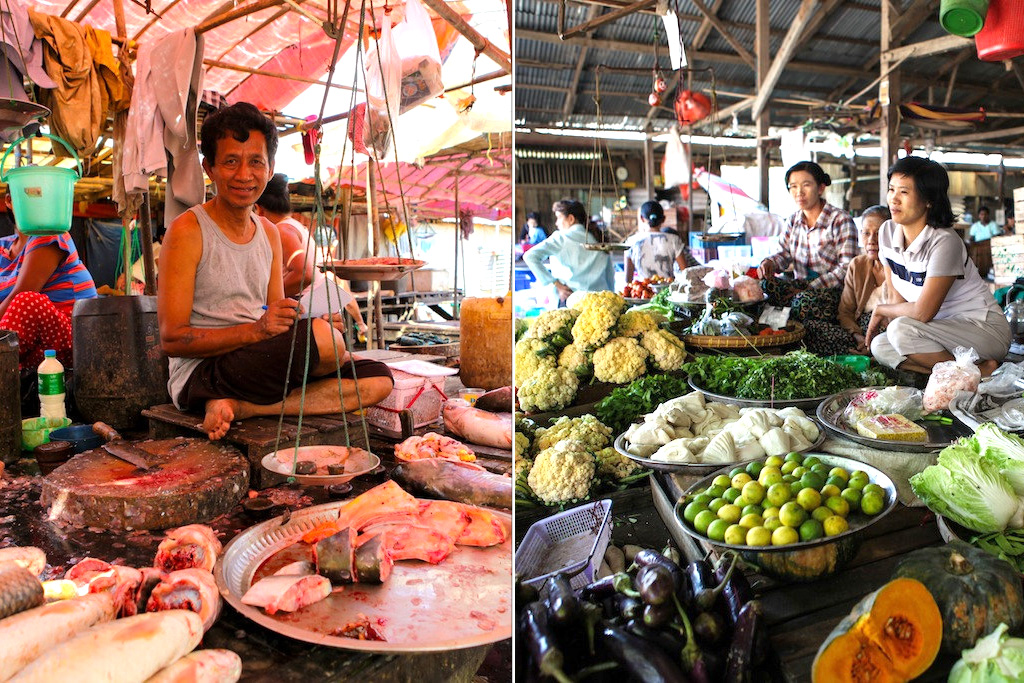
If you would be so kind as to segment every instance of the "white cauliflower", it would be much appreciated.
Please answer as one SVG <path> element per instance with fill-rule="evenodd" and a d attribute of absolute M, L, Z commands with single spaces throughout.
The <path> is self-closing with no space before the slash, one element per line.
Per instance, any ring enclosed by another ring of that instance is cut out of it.
<path fill-rule="evenodd" d="M 530 438 L 522 432 L 516 431 L 514 437 L 514 457 L 517 458 L 530 452 L 531 448 Z"/>
<path fill-rule="evenodd" d="M 625 384 L 633 381 L 645 373 L 648 351 L 643 348 L 635 338 L 616 337 L 594 353 L 594 371 L 596 379 L 600 381 L 621 384 Z"/>
<path fill-rule="evenodd" d="M 628 305 L 625 299 L 620 295 L 611 291 L 602 291 L 598 292 L 587 292 L 573 308 L 581 312 L 595 308 L 606 308 L 613 312 L 617 318 Z"/>
<path fill-rule="evenodd" d="M 581 350 L 588 351 L 599 347 L 609 339 L 618 318 L 618 314 L 610 308 L 606 307 L 595 306 L 584 310 L 575 321 L 572 329 L 573 343 Z"/>
<path fill-rule="evenodd" d="M 547 344 L 536 338 L 525 338 L 516 343 L 514 350 L 514 383 L 517 388 L 521 387 L 524 382 L 544 367 L 553 368 L 556 364 L 556 357 L 550 354 L 550 348 Z"/>
<path fill-rule="evenodd" d="M 598 475 L 617 482 L 638 472 L 641 468 L 640 464 L 620 454 L 612 447 L 606 447 L 595 454 Z"/>
<path fill-rule="evenodd" d="M 551 427 L 538 429 L 534 440 L 533 448 L 534 452 L 540 452 L 563 440 L 575 440 L 583 444 L 588 452 L 595 453 L 605 447 L 611 442 L 612 430 L 603 424 L 593 415 L 588 414 L 580 417 L 570 418 L 566 416 L 560 417 Z"/>
<path fill-rule="evenodd" d="M 558 366 L 565 368 L 575 373 L 579 379 L 584 379 L 589 378 L 593 372 L 593 363 L 581 349 L 574 343 L 565 347 L 561 352 L 558 358 Z"/>
<path fill-rule="evenodd" d="M 619 319 L 617 325 L 617 336 L 624 337 L 639 337 L 646 332 L 656 330 L 658 326 L 657 322 L 650 313 L 642 311 L 626 311 Z"/>
<path fill-rule="evenodd" d="M 594 476 L 596 467 L 594 458 L 579 441 L 572 440 L 564 440 L 538 454 L 527 478 L 528 485 L 537 498 L 548 504 L 557 505 L 587 498 L 594 481 Z"/>
<path fill-rule="evenodd" d="M 560 349 L 571 343 L 571 329 L 578 315 L 576 310 L 563 308 L 543 312 L 536 319 L 525 336 L 529 338 L 536 338 L 550 345 Z"/>
<path fill-rule="evenodd" d="M 649 361 L 655 369 L 665 372 L 680 369 L 685 361 L 686 352 L 682 340 L 666 330 L 657 329 L 644 332 L 641 338 L 641 344 L 650 354 Z"/>
<path fill-rule="evenodd" d="M 527 412 L 541 412 L 561 409 L 570 404 L 575 397 L 578 386 L 578 379 L 574 373 L 564 368 L 556 367 L 552 364 L 542 366 L 534 373 L 519 387 L 518 396 L 520 408 Z"/>

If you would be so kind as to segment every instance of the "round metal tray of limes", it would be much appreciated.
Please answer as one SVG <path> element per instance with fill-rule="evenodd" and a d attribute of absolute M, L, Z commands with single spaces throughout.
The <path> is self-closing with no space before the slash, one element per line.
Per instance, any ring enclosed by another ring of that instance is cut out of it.
<path fill-rule="evenodd" d="M 723 468 L 697 482 L 687 490 L 675 509 L 676 522 L 685 533 L 719 551 L 734 550 L 765 574 L 784 581 L 810 581 L 835 573 L 848 563 L 857 552 L 864 530 L 889 513 L 896 504 L 896 489 L 890 477 L 876 468 L 856 460 L 835 455 L 791 453 L 784 457 L 774 456 Z"/>

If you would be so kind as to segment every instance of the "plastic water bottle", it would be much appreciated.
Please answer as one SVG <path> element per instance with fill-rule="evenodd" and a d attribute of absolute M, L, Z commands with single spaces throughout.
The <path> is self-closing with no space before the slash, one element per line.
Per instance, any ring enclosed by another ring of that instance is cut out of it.
<path fill-rule="evenodd" d="M 64 367 L 56 357 L 56 351 L 51 349 L 44 352 L 44 360 L 38 367 L 38 390 L 40 402 L 40 416 L 46 418 L 66 419 L 65 398 L 65 388 Z"/>

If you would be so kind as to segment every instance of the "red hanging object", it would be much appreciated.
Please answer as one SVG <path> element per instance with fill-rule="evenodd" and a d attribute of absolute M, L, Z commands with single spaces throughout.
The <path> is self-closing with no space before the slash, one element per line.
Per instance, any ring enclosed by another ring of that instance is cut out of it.
<path fill-rule="evenodd" d="M 709 99 L 701 93 L 688 90 L 682 90 L 677 95 L 674 106 L 678 122 L 682 125 L 689 125 L 697 122 L 705 118 L 710 114 L 711 108 L 711 103 Z"/>
<path fill-rule="evenodd" d="M 656 92 L 650 92 L 648 98 L 648 102 L 651 107 L 656 107 L 661 105 L 662 101 L 660 94 Z"/>
<path fill-rule="evenodd" d="M 974 36 L 979 59 L 987 61 L 1001 61 L 1015 58 L 1024 54 L 1024 0 L 990 0 L 983 28 Z"/>

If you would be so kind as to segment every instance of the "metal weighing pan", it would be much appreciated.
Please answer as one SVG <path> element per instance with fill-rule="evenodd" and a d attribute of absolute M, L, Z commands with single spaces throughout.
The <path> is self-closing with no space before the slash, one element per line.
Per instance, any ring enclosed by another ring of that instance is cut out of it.
<path fill-rule="evenodd" d="M 854 429 L 845 424 L 842 418 L 843 411 L 856 396 L 866 391 L 883 389 L 885 387 L 867 387 L 846 390 L 824 400 L 818 407 L 816 414 L 819 422 L 833 435 L 848 439 L 862 445 L 875 449 L 902 452 L 927 453 L 938 451 L 948 446 L 955 440 L 972 434 L 971 430 L 955 420 L 949 425 L 931 421 L 917 421 L 927 432 L 927 441 L 923 442 L 901 441 L 876 439 L 863 436 Z"/>
<path fill-rule="evenodd" d="M 375 281 L 398 280 L 408 273 L 424 266 L 426 262 L 422 260 L 404 259 L 399 264 L 386 264 L 368 263 L 360 259 L 352 260 L 335 260 L 324 264 L 320 267 L 326 271 L 331 271 L 341 279 L 350 280 L 371 280 Z"/>
<path fill-rule="evenodd" d="M 264 469 L 283 476 L 292 477 L 300 484 L 327 486 L 345 483 L 358 476 L 373 472 L 380 464 L 379 457 L 361 448 L 325 445 L 299 447 L 297 455 L 295 447 L 269 453 L 263 457 L 261 463 Z M 331 459 L 335 463 L 345 463 L 345 472 L 337 475 L 323 474 L 294 474 L 292 461 L 315 460 L 319 457 Z M 280 452 L 287 458 L 286 462 L 282 462 L 276 458 Z"/>
<path fill-rule="evenodd" d="M 691 388 L 702 393 L 707 398 L 724 403 L 732 403 L 744 407 L 774 408 L 779 409 L 790 407 L 797 407 L 812 414 L 820 403 L 830 397 L 826 396 L 802 399 L 780 400 L 759 400 L 734 397 L 713 393 L 703 388 L 691 377 L 688 381 Z"/>
<path fill-rule="evenodd" d="M 318 645 L 385 654 L 434 652 L 480 646 L 511 638 L 513 617 L 511 514 L 494 512 L 510 532 L 504 544 L 488 548 L 460 546 L 437 566 L 418 561 L 397 561 L 388 580 L 382 585 L 350 584 L 319 602 L 292 613 L 279 612 L 272 616 L 241 602 L 257 571 L 267 560 L 301 542 L 300 537 L 322 523 L 335 519 L 345 500 L 307 508 L 286 517 L 277 517 L 245 530 L 228 543 L 215 568 L 215 578 L 222 597 L 241 614 L 256 623 L 282 635 Z M 365 620 L 386 639 L 382 640 L 363 640 L 330 634 L 335 630 Z M 306 550 L 299 559 L 310 559 L 310 553 Z"/>

